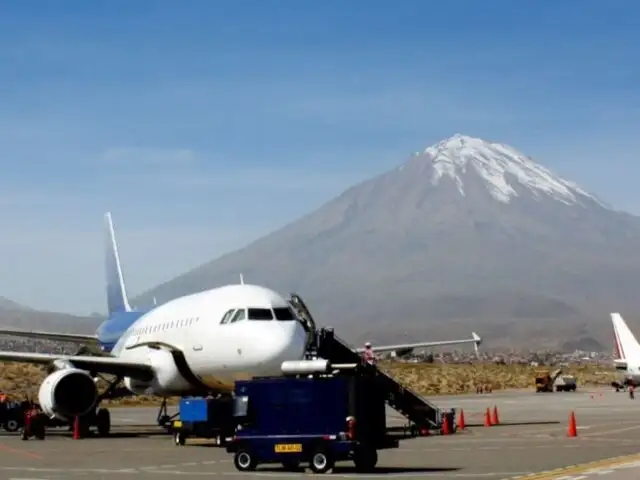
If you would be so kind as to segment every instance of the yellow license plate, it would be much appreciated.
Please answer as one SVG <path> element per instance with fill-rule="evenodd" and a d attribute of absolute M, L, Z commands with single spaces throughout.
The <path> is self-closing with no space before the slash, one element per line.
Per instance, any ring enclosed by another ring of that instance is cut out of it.
<path fill-rule="evenodd" d="M 274 448 L 275 449 L 275 453 L 298 453 L 302 452 L 302 445 L 300 444 L 276 444 Z"/>
<path fill-rule="evenodd" d="M 174 421 L 173 424 L 174 427 L 177 428 L 184 426 L 182 425 L 184 424 L 180 421 Z"/>

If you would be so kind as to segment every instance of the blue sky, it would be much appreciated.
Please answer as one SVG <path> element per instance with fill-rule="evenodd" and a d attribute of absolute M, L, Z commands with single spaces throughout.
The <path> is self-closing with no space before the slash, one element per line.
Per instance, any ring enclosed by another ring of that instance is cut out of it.
<path fill-rule="evenodd" d="M 399 165 L 413 152 L 458 132 L 510 144 L 622 209 L 640 214 L 639 174 L 640 66 L 640 4 L 632 1 L 425 1 L 327 0 L 320 2 L 284 0 L 187 1 L 112 0 L 108 2 L 7 0 L 0 5 L 0 216 L 3 226 L 0 241 L 0 294 L 33 307 L 80 313 L 104 309 L 102 214 L 112 210 L 129 290 L 133 295 L 258 237 L 315 208 L 353 184 Z"/>

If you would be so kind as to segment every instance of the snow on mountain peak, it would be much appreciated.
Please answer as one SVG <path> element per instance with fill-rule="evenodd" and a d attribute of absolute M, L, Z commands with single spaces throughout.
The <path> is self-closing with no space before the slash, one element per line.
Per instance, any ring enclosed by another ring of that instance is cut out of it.
<path fill-rule="evenodd" d="M 482 178 L 491 195 L 500 202 L 509 203 L 512 197 L 517 197 L 518 193 L 512 185 L 514 181 L 526 188 L 536 197 L 545 194 L 568 205 L 581 204 L 580 197 L 586 198 L 606 208 L 599 200 L 574 183 L 561 178 L 512 147 L 504 144 L 487 142 L 481 139 L 459 134 L 455 135 L 429 147 L 422 152 L 417 152 L 414 157 L 428 158 L 433 168 L 432 183 L 436 186 L 443 177 L 449 177 L 455 182 L 461 194 L 465 196 L 464 183 L 464 174 L 471 169 Z"/>

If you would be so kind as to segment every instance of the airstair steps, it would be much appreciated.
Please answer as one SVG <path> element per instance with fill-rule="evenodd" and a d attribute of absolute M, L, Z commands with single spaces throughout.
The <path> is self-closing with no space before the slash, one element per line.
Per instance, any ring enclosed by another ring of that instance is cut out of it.
<path fill-rule="evenodd" d="M 414 424 L 417 428 L 440 429 L 442 422 L 442 412 L 436 405 L 423 398 L 374 365 L 372 365 L 381 387 L 385 393 L 387 404 Z M 335 335 L 333 329 L 327 328 L 316 329 L 316 325 L 306 305 L 300 296 L 296 294 L 291 294 L 291 303 L 306 324 L 305 328 L 314 333 L 307 347 L 311 354 L 328 360 L 332 363 L 358 363 L 362 362 L 361 356 L 345 342 Z"/>

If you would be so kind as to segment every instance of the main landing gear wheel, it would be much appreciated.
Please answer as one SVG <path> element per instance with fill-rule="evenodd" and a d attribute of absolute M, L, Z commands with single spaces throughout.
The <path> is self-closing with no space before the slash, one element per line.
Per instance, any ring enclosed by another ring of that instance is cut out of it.
<path fill-rule="evenodd" d="M 234 456 L 234 464 L 237 470 L 242 471 L 254 471 L 257 466 L 257 461 L 250 452 L 250 451 L 242 449 L 237 452 Z"/>
<path fill-rule="evenodd" d="M 97 413 L 96 418 L 96 425 L 98 432 L 99 436 L 104 437 L 108 436 L 110 432 L 111 425 L 111 421 L 110 414 L 109 410 L 104 408 L 100 408 Z"/>
<path fill-rule="evenodd" d="M 172 424 L 172 420 L 178 416 L 178 413 L 171 415 L 168 414 L 167 405 L 167 400 L 168 399 L 164 398 L 158 412 L 157 419 L 157 423 L 159 426 L 169 430 Z"/>

